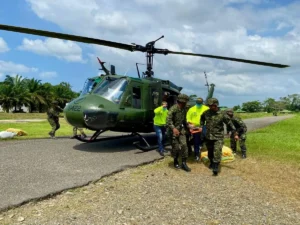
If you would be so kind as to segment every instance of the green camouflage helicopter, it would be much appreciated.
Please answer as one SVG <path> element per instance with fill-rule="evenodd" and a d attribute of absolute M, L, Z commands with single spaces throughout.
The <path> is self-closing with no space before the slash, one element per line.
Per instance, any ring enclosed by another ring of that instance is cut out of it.
<path fill-rule="evenodd" d="M 100 134 L 106 131 L 127 132 L 132 136 L 138 136 L 141 141 L 134 144 L 143 151 L 154 149 L 158 146 L 151 146 L 140 133 L 148 133 L 153 132 L 153 120 L 154 114 L 153 110 L 160 105 L 162 101 L 167 101 L 169 107 L 176 104 L 177 98 L 182 88 L 167 80 L 163 80 L 153 77 L 154 73 L 152 70 L 154 54 L 172 54 L 205 57 L 247 63 L 280 68 L 288 67 L 288 65 L 277 64 L 257 61 L 234 58 L 211 55 L 182 52 L 172 51 L 167 49 L 155 48 L 155 43 L 165 36 L 162 36 L 156 40 L 148 43 L 144 46 L 135 44 L 126 44 L 104 40 L 80 36 L 66 34 L 13 26 L 5 25 L 0 25 L 0 29 L 10 31 L 31 34 L 85 43 L 101 45 L 125 50 L 133 52 L 133 51 L 146 52 L 147 69 L 141 77 L 138 71 L 139 78 L 113 74 L 109 71 L 103 70 L 107 73 L 101 76 L 96 85 L 91 92 L 83 94 L 68 104 L 64 110 L 65 120 L 72 126 L 89 129 L 95 131 L 94 135 L 88 140 L 77 137 L 77 139 L 83 142 L 96 142 L 111 139 L 121 138 L 126 136 L 118 136 L 114 137 L 97 139 Z M 90 81 L 94 84 L 95 79 Z M 89 86 L 87 82 L 85 86 Z"/>

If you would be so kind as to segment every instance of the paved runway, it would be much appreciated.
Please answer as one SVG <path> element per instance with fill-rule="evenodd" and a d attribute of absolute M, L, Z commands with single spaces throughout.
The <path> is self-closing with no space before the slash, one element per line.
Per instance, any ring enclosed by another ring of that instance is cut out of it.
<path fill-rule="evenodd" d="M 73 139 L 67 139 L 63 138 L 54 140 L 50 139 L 41 139 L 18 141 L 0 141 L 0 211 L 9 207 L 18 205 L 29 200 L 44 197 L 48 195 L 58 193 L 66 189 L 82 186 L 88 183 L 99 179 L 104 176 L 124 169 L 128 167 L 135 166 L 150 162 L 160 158 L 159 154 L 155 151 L 145 152 L 135 149 L 131 142 L 139 139 L 130 137 L 129 138 L 104 142 L 86 144 Z M 245 120 L 249 131 L 258 128 L 263 127 L 280 120 L 290 117 L 291 116 L 279 116 Z M 151 133 L 148 138 L 155 140 L 155 136 Z M 107 134 L 112 135 L 113 133 Z"/>

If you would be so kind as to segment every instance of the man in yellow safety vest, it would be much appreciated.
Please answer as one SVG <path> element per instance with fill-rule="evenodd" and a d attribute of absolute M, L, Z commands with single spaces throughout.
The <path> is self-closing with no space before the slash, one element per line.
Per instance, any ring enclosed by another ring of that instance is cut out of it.
<path fill-rule="evenodd" d="M 168 112 L 167 106 L 167 102 L 163 101 L 161 106 L 156 108 L 154 111 L 155 115 L 154 120 L 154 130 L 155 130 L 158 141 L 158 149 L 161 156 L 164 156 L 164 151 L 165 153 L 163 142 L 164 144 L 165 139 L 166 127 L 166 123 Z"/>
<path fill-rule="evenodd" d="M 191 135 L 192 134 L 194 141 L 194 146 L 195 160 L 198 161 L 200 160 L 200 153 L 203 143 L 201 143 L 201 139 L 202 129 L 200 126 L 200 120 L 201 116 L 203 113 L 204 112 L 210 108 L 205 105 L 203 105 L 203 99 L 201 98 L 197 98 L 196 101 L 196 105 L 190 108 L 187 113 L 186 118 Z"/>

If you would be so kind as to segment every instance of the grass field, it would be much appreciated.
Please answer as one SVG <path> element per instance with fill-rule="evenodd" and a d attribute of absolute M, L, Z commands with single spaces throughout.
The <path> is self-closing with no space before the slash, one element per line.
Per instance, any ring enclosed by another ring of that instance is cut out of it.
<path fill-rule="evenodd" d="M 246 144 L 249 154 L 256 157 L 256 158 L 266 160 L 270 159 L 277 160 L 283 162 L 294 164 L 300 166 L 300 139 L 299 132 L 300 116 L 297 115 L 292 118 L 278 122 L 267 127 L 248 133 L 247 136 Z M 225 139 L 225 144 L 230 147 L 229 139 Z"/>
<path fill-rule="evenodd" d="M 13 139 L 9 139 L 11 140 L 18 139 L 22 140 L 23 139 L 38 138 L 42 138 L 49 137 L 48 133 L 51 129 L 51 127 L 47 120 L 44 122 L 36 122 L 16 123 L 0 123 L 0 131 L 7 130 L 5 129 L 12 128 L 21 129 L 29 134 L 26 136 L 16 137 Z M 60 120 L 60 125 L 61 125 L 60 129 L 56 132 L 56 136 L 71 136 L 73 131 L 71 126 L 62 118 Z M 94 132 L 90 131 L 84 130 L 86 134 L 90 134 Z"/>

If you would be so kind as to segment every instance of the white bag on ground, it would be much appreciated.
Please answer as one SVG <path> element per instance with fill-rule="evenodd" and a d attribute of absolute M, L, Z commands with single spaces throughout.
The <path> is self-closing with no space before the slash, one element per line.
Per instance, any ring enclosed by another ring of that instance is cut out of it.
<path fill-rule="evenodd" d="M 0 138 L 12 138 L 17 135 L 16 133 L 4 131 L 1 131 L 0 134 Z"/>

